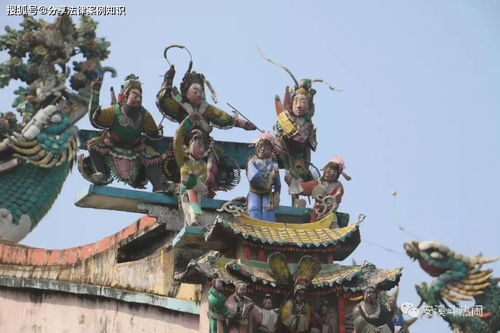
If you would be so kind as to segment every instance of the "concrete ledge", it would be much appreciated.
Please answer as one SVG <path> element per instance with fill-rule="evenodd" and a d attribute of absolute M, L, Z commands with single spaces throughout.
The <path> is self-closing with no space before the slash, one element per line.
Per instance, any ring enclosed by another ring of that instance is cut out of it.
<path fill-rule="evenodd" d="M 193 238 L 199 244 L 204 242 L 204 235 L 207 229 L 202 227 L 188 226 L 184 226 L 178 233 L 172 242 L 172 247 L 181 247 L 187 243 L 189 243 Z"/>
<path fill-rule="evenodd" d="M 0 276 L 0 287 L 54 291 L 75 294 L 109 298 L 114 299 L 128 303 L 132 303 L 148 305 L 175 311 L 200 315 L 200 307 L 199 303 L 151 294 L 134 292 L 102 286 L 64 282 L 60 281 L 39 279 L 25 279 L 6 277 Z"/>
<path fill-rule="evenodd" d="M 88 187 L 78 194 L 75 201 L 75 205 L 80 207 L 113 210 L 147 214 L 148 210 L 141 207 L 145 204 L 164 206 L 178 210 L 178 197 L 176 196 L 163 194 L 131 189 L 116 188 L 109 186 L 98 186 L 91 184 Z M 293 223 L 305 223 L 309 221 L 310 209 L 285 206 L 279 206 L 276 212 L 278 221 Z M 203 198 L 201 202 L 202 209 L 209 211 L 215 211 L 228 201 L 223 200 Z M 236 206 L 239 203 L 235 202 Z"/>

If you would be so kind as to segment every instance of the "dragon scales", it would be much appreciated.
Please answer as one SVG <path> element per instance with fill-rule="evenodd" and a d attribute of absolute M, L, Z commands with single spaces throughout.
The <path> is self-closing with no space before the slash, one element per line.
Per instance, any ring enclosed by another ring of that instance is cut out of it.
<path fill-rule="evenodd" d="M 23 119 L 18 122 L 15 112 L 0 113 L 0 240 L 17 242 L 24 238 L 38 223 L 49 210 L 58 195 L 75 159 L 78 146 L 78 138 L 75 123 L 87 113 L 91 81 L 102 76 L 105 71 L 115 71 L 109 68 L 102 68 L 99 62 L 107 58 L 109 43 L 95 35 L 97 23 L 88 17 L 82 17 L 79 24 L 74 25 L 69 16 L 61 16 L 52 23 L 26 16 L 21 24 L 22 29 L 16 30 L 5 26 L 6 35 L 0 35 L 0 51 L 7 51 L 10 58 L 0 65 L 0 88 L 7 86 L 12 79 L 24 82 L 27 86 L 21 86 L 15 91 L 16 97 L 12 105 Z M 66 64 L 77 54 L 80 61 L 73 61 L 73 75 Z"/>
<path fill-rule="evenodd" d="M 442 314 L 443 319 L 447 321 L 454 333 L 493 333 L 500 330 L 500 290 L 497 279 L 492 278 L 493 273 L 492 269 L 482 269 L 483 264 L 495 262 L 499 258 L 485 258 L 480 255 L 471 257 L 454 252 L 444 245 L 438 242 L 430 241 L 417 242 L 417 241 L 406 242 L 404 247 L 408 255 L 414 260 L 418 260 L 423 270 L 436 279 L 429 284 L 424 282 L 416 286 L 417 291 L 423 302 L 432 307 L 442 306 L 449 307 L 446 301 L 457 307 L 460 301 L 475 301 L 475 305 L 482 306 L 482 314 L 468 313 L 453 314 L 447 311 Z"/>

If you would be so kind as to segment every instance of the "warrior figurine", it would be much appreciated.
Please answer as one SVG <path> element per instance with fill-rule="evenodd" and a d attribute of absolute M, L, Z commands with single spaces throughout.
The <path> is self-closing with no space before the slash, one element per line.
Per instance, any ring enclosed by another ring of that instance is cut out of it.
<path fill-rule="evenodd" d="M 173 84 L 173 79 L 175 75 L 175 69 L 173 64 L 164 76 L 164 81 L 157 95 L 157 107 L 164 116 L 171 120 L 179 123 L 187 118 L 191 124 L 191 130 L 197 129 L 201 131 L 208 137 L 214 126 L 223 129 L 238 127 L 248 130 L 255 130 L 256 126 L 252 123 L 246 120 L 234 117 L 212 105 L 208 104 L 205 97 L 205 83 L 213 92 L 213 90 L 203 74 L 191 71 L 192 60 L 188 69 L 184 76 L 180 85 L 180 94 Z M 207 183 L 209 191 L 208 197 L 213 197 L 217 189 L 221 187 L 217 182 L 217 175 L 220 165 L 222 157 L 222 152 L 216 147 L 211 147 L 208 159 L 208 174 Z M 186 142 L 190 140 L 190 135 L 186 135 Z M 233 187 L 228 186 L 222 190 L 227 190 Z M 166 52 L 170 47 L 165 50 L 165 58 Z"/>
<path fill-rule="evenodd" d="M 270 133 L 264 132 L 256 138 L 253 142 L 255 149 L 255 154 L 249 159 L 247 167 L 247 175 L 250 185 L 250 190 L 248 196 L 248 212 L 251 217 L 269 221 L 276 221 L 275 210 L 279 203 L 279 197 L 281 185 L 279 175 L 279 170 L 277 162 L 272 159 L 273 149 L 275 145 L 275 139 Z"/>
<path fill-rule="evenodd" d="M 172 183 L 165 180 L 162 169 L 163 157 L 157 151 L 147 144 L 147 140 L 159 140 L 162 136 L 162 126 L 158 127 L 150 113 L 142 105 L 142 86 L 137 76 L 132 74 L 126 77 L 121 94 L 122 98 L 111 106 L 102 109 L 99 105 L 99 92 L 101 85 L 100 79 L 92 83 L 92 94 L 89 107 L 89 113 L 91 124 L 95 127 L 104 130 L 99 136 L 91 139 L 87 143 L 91 164 L 86 161 L 86 168 L 82 169 L 83 176 L 98 186 L 110 183 L 113 177 L 137 188 L 143 188 L 148 179 L 152 184 L 154 192 L 169 192 L 172 188 Z"/>
<path fill-rule="evenodd" d="M 283 106 L 277 97 L 276 104 L 276 109 L 278 116 L 276 124 L 276 149 L 281 160 L 286 170 L 290 175 L 291 183 L 289 193 L 293 195 L 298 194 L 294 185 L 299 181 L 306 181 L 313 178 L 309 170 L 311 159 L 311 150 L 315 151 L 317 146 L 316 137 L 316 130 L 312 122 L 312 117 L 314 113 L 314 108 L 313 97 L 316 91 L 311 88 L 311 80 L 302 80 L 291 95 L 289 88 L 286 89 Z"/>
<path fill-rule="evenodd" d="M 185 119 L 177 130 L 174 139 L 174 155 L 180 170 L 181 181 L 179 190 L 180 194 L 179 198 L 182 210 L 184 214 L 186 224 L 191 225 L 198 224 L 197 219 L 202 213 L 200 202 L 202 198 L 208 191 L 206 184 L 207 178 L 207 164 L 205 160 L 210 144 L 206 141 L 207 137 L 198 129 L 193 130 L 187 147 L 184 146 L 186 132 L 189 132 L 189 122 Z"/>
<path fill-rule="evenodd" d="M 321 82 L 326 83 L 330 90 L 336 90 L 322 79 L 303 79 L 298 81 L 289 69 L 265 56 L 259 48 L 260 54 L 264 59 L 277 66 L 283 69 L 290 75 L 294 82 L 293 93 L 288 86 L 286 88 L 283 103 L 276 94 L 275 101 L 275 107 L 278 118 L 275 125 L 276 145 L 276 151 L 282 164 L 286 171 L 286 175 L 289 180 L 289 192 L 292 196 L 292 202 L 293 206 L 299 206 L 298 196 L 300 193 L 298 182 L 311 180 L 314 177 L 310 171 L 311 161 L 311 150 L 315 151 L 317 146 L 316 135 L 316 130 L 312 122 L 312 118 L 315 112 L 315 108 L 313 100 L 316 90 L 312 88 L 312 82 Z"/>
<path fill-rule="evenodd" d="M 306 285 L 300 283 L 295 285 L 293 295 L 293 297 L 285 302 L 281 308 L 280 315 L 281 321 L 289 333 L 302 333 L 309 332 L 311 317 L 311 310 L 310 306 L 306 301 Z"/>
<path fill-rule="evenodd" d="M 328 215 L 329 213 L 337 211 L 339 205 L 342 199 L 344 193 L 343 184 L 338 180 L 341 173 L 348 181 L 352 178 L 344 172 L 345 165 L 343 159 L 339 157 L 335 157 L 327 163 L 323 169 L 323 174 L 321 178 L 303 182 L 299 182 L 298 186 L 300 194 L 307 195 L 311 195 L 315 200 L 311 217 L 310 222 L 318 221 Z M 290 183 L 290 178 L 286 177 L 285 180 Z"/>

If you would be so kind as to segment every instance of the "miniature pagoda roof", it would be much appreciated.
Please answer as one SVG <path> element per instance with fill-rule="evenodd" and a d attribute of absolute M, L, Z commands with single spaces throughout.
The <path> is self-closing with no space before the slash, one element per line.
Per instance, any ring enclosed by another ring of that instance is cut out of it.
<path fill-rule="evenodd" d="M 286 288 L 286 286 L 281 285 L 273 276 L 269 266 L 266 262 L 262 262 L 250 260 L 238 260 L 219 257 L 218 251 L 210 251 L 209 253 L 191 262 L 187 267 L 185 271 L 176 275 L 175 279 L 187 283 L 203 283 L 209 278 L 217 277 L 227 284 L 234 284 L 238 281 L 244 280 L 251 282 L 256 285 L 268 285 L 274 288 Z M 340 287 L 346 292 L 354 293 L 362 291 L 367 285 L 374 285 L 383 290 L 388 290 L 397 285 L 402 273 L 402 268 L 397 268 L 390 270 L 378 269 L 372 264 L 366 263 L 362 265 L 347 266 L 335 264 L 322 264 L 320 273 L 312 280 L 311 286 L 313 290 L 318 290 L 331 289 L 335 287 Z M 293 269 L 296 264 L 287 264 Z"/>
<path fill-rule="evenodd" d="M 332 224 L 337 221 L 337 214 L 331 214 L 321 220 L 316 222 L 303 224 L 271 222 L 254 219 L 246 215 L 237 216 L 232 220 L 226 220 L 218 219 L 206 236 L 206 241 L 218 241 L 228 244 L 227 240 L 228 235 L 238 235 L 248 241 L 272 245 L 277 247 L 294 246 L 305 249 L 309 248 L 334 247 L 338 247 L 334 251 L 335 260 L 344 260 L 359 245 L 360 241 L 359 225 L 358 223 L 339 228 L 332 228 Z"/>

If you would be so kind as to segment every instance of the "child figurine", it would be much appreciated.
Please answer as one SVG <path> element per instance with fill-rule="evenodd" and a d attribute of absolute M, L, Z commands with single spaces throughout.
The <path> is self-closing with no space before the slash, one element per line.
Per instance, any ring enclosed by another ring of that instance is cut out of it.
<path fill-rule="evenodd" d="M 342 174 L 346 180 L 351 180 L 351 177 L 344 172 L 345 165 L 343 159 L 337 156 L 330 160 L 323 169 L 323 176 L 320 178 L 304 182 L 300 182 L 301 194 L 306 195 L 311 195 L 315 200 L 311 217 L 310 222 L 318 221 L 328 215 L 329 213 L 337 211 L 339 205 L 342 199 L 344 192 L 342 183 L 338 180 L 340 175 Z M 326 199 L 330 196 L 330 200 Z"/>
<path fill-rule="evenodd" d="M 193 130 L 186 154 L 184 143 L 184 136 L 189 125 L 187 122 L 183 121 L 177 130 L 174 140 L 174 155 L 180 169 L 181 182 L 179 192 L 181 193 L 179 198 L 184 216 L 186 225 L 198 225 L 197 219 L 202 213 L 200 203 L 201 199 L 208 191 L 206 183 L 208 174 L 207 165 L 205 160 L 209 147 L 206 136 L 200 131 Z"/>
<path fill-rule="evenodd" d="M 250 190 L 248 196 L 248 214 L 253 218 L 271 221 L 276 221 L 275 210 L 279 203 L 279 197 L 281 185 L 279 175 L 279 170 L 277 162 L 272 159 L 273 150 L 275 145 L 275 138 L 268 132 L 264 132 L 253 141 L 255 149 L 255 154 L 249 159 L 247 167 L 247 175 L 250 185 Z"/>

